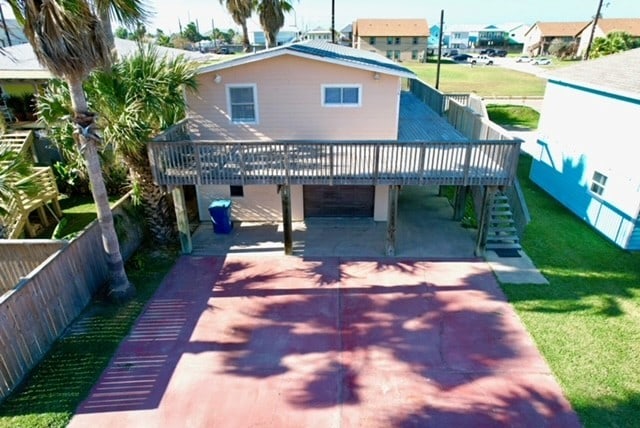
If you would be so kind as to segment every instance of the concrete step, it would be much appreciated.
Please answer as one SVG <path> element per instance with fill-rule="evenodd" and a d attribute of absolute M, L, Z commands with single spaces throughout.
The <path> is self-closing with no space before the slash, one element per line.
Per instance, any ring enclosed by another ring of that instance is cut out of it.
<path fill-rule="evenodd" d="M 522 248 L 519 243 L 510 243 L 512 244 L 506 243 L 487 243 L 486 248 L 487 250 L 502 249 L 512 249 L 521 250 Z"/>

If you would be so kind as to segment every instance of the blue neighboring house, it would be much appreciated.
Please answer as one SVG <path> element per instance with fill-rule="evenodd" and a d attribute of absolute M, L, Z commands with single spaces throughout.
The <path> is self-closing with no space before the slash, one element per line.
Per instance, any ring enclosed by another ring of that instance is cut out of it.
<path fill-rule="evenodd" d="M 532 180 L 573 212 L 622 248 L 629 250 L 640 250 L 640 173 L 637 142 L 640 123 L 640 48 L 588 61 L 549 73 L 539 128 L 539 150 L 534 155 L 534 160 L 530 174 Z"/>

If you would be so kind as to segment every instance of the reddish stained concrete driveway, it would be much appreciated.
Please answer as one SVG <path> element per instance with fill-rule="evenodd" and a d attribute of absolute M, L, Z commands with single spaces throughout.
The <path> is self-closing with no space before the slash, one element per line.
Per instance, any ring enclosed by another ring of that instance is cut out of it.
<path fill-rule="evenodd" d="M 579 427 L 579 422 L 533 342 L 504 297 L 486 263 L 478 261 L 349 260 L 338 258 L 311 260 L 282 256 L 181 257 L 71 422 L 71 427 L 347 427 L 466 426 Z"/>

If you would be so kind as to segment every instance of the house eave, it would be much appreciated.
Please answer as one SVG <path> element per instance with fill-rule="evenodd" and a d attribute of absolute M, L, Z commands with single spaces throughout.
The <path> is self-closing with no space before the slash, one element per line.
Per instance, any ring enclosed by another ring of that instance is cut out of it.
<path fill-rule="evenodd" d="M 206 74 L 211 72 L 223 70 L 264 60 L 278 57 L 284 55 L 289 55 L 321 62 L 338 65 L 395 76 L 402 78 L 407 78 L 411 79 L 417 77 L 413 72 L 398 70 L 393 70 L 387 67 L 371 65 L 360 63 L 319 56 L 287 49 L 283 49 L 275 50 L 271 52 L 248 56 L 234 60 L 231 60 L 206 66 L 199 69 L 197 74 Z"/>

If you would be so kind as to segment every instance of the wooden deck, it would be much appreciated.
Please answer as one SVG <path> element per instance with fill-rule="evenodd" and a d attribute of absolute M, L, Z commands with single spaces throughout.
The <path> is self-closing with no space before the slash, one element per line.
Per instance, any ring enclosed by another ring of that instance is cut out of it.
<path fill-rule="evenodd" d="M 493 141 L 453 143 L 431 142 L 346 141 L 300 142 L 229 142 L 207 141 L 151 142 L 147 145 L 155 181 L 161 185 L 214 184 L 248 185 L 253 184 L 305 184 L 416 185 L 437 184 L 460 185 L 511 185 L 514 178 L 519 152 L 520 141 Z"/>
<path fill-rule="evenodd" d="M 410 91 L 401 92 L 398 137 L 396 141 L 193 141 L 184 138 L 178 141 L 160 137 L 147 145 L 155 181 L 160 185 L 234 185 L 279 184 L 308 185 L 312 184 L 335 185 L 475 185 L 510 186 L 515 177 L 521 141 L 512 138 L 506 131 L 469 109 L 461 95 L 448 96 L 417 80 L 410 85 Z"/>

